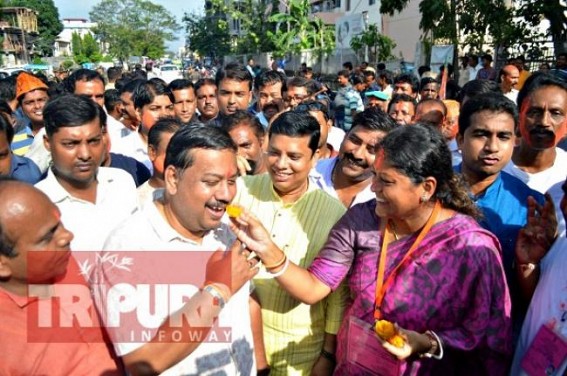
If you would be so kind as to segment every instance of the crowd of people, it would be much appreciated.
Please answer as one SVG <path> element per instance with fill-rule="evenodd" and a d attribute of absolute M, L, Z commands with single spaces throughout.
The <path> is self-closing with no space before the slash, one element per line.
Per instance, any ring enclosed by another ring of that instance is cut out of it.
<path fill-rule="evenodd" d="M 58 71 L 55 80 L 25 72 L 0 80 L 0 316 L 0 375 L 151 374 L 184 375 L 564 375 L 567 371 L 567 245 L 565 222 L 567 215 L 567 54 L 559 54 L 553 70 L 530 72 L 520 57 L 495 71 L 490 55 L 482 56 L 482 64 L 469 59 L 457 82 L 451 69 L 436 75 L 424 67 L 417 74 L 392 74 L 383 66 L 342 64 L 335 92 L 313 78 L 313 70 L 305 65 L 290 77 L 276 64 L 261 70 L 252 61 L 227 63 L 212 77 L 192 76 L 167 83 L 139 69 L 124 73 L 121 69 Z M 390 321 L 404 342 L 392 345 L 374 332 L 378 320 Z"/>

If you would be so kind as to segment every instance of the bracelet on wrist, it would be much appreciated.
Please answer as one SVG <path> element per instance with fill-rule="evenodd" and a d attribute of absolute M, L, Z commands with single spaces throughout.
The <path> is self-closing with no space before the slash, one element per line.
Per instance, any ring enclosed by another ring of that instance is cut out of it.
<path fill-rule="evenodd" d="M 229 298 L 225 296 L 220 288 L 213 283 L 214 284 L 208 284 L 203 287 L 203 291 L 205 291 L 209 293 L 214 299 L 214 304 L 218 305 L 221 309 L 224 308 L 225 304 L 228 302 Z"/>
<path fill-rule="evenodd" d="M 290 260 L 289 262 L 289 257 L 288 259 L 286 255 L 285 258 L 282 269 L 279 271 L 275 273 L 272 273 L 268 271 L 269 276 L 273 278 L 275 278 L 280 276 L 284 274 L 287 270 L 289 266 Z"/>
<path fill-rule="evenodd" d="M 442 343 L 437 334 L 429 330 L 424 333 L 425 336 L 427 336 L 430 342 L 430 349 L 426 352 L 419 355 L 420 358 L 433 358 L 438 360 L 442 359 L 444 353 Z"/>
<path fill-rule="evenodd" d="M 268 265 L 263 264 L 266 269 L 274 269 L 278 267 L 279 267 L 285 263 L 287 259 L 287 256 L 284 252 L 282 259 L 275 263 L 276 264 Z"/>

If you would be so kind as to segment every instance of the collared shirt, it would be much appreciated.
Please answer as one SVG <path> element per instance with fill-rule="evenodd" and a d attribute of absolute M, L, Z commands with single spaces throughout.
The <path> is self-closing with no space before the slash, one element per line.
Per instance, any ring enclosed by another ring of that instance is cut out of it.
<path fill-rule="evenodd" d="M 34 140 L 34 136 L 31 127 L 27 125 L 15 133 L 11 145 L 11 150 L 17 155 L 21 156 L 25 155 L 28 151 Z"/>
<path fill-rule="evenodd" d="M 99 167 L 97 178 L 98 184 L 95 204 L 72 196 L 58 181 L 52 170 L 49 170 L 47 177 L 35 186 L 45 193 L 57 205 L 61 212 L 61 219 L 65 227 L 75 235 L 71 245 L 72 251 L 98 251 L 103 249 L 104 241 L 112 229 L 128 217 L 137 209 L 138 205 L 135 185 L 130 175 L 123 171 L 115 168 Z"/>
<path fill-rule="evenodd" d="M 340 325 L 347 294 L 346 287 L 339 289 L 324 300 L 313 305 L 302 304 L 288 294 L 276 281 L 261 270 L 254 280 L 256 293 L 261 301 L 266 353 L 273 375 L 305 374 L 309 373 L 322 348 L 325 333 L 336 334 Z M 273 241 L 284 251 L 290 261 L 304 268 L 309 266 L 326 240 L 330 229 L 346 211 L 344 205 L 310 183 L 306 192 L 295 203 L 285 204 L 274 190 L 269 173 L 252 176 L 246 176 L 237 180 L 237 195 L 233 202 L 245 208 L 257 216 L 272 237 Z"/>
<path fill-rule="evenodd" d="M 42 173 L 42 174 L 46 172 L 50 165 L 52 160 L 50 152 L 46 149 L 43 138 L 47 134 L 45 128 L 42 128 L 36 135 L 27 152 L 25 156 L 33 161 L 38 167 Z"/>
<path fill-rule="evenodd" d="M 511 91 L 503 94 L 504 96 L 512 101 L 516 104 L 517 100 L 517 98 L 519 91 L 513 88 L 512 87 Z"/>
<path fill-rule="evenodd" d="M 28 158 L 20 156 L 13 154 L 11 159 L 10 176 L 15 179 L 21 181 L 26 182 L 30 184 L 36 184 L 41 178 L 41 173 L 39 169 L 35 164 L 35 163 Z"/>
<path fill-rule="evenodd" d="M 338 162 L 338 157 L 332 157 L 334 158 L 323 159 L 319 160 L 315 168 L 320 173 L 323 178 L 324 182 L 322 189 L 337 199 L 339 199 L 338 195 L 335 189 L 333 184 L 332 179 L 333 170 Z M 356 195 L 353 201 L 350 206 L 351 207 L 359 203 L 362 203 L 370 200 L 375 199 L 375 195 L 372 191 L 370 185 L 366 187 Z"/>
<path fill-rule="evenodd" d="M 153 172 L 153 166 L 149 158 L 148 153 L 148 146 L 143 140 L 139 132 L 131 132 L 125 136 L 113 141 L 111 148 L 112 153 L 120 154 L 131 157 L 144 164 L 152 174 Z"/>
<path fill-rule="evenodd" d="M 117 366 L 108 348 L 99 323 L 86 327 L 78 323 L 76 319 L 70 321 L 73 326 L 63 329 L 56 325 L 38 330 L 39 326 L 32 325 L 31 320 L 43 309 L 49 308 L 50 312 L 43 311 L 42 319 L 56 319 L 68 317 L 78 317 L 77 304 L 71 299 L 41 298 L 15 295 L 0 287 L 0 316 L 2 320 L 0 327 L 0 347 L 2 354 L 0 364 L 0 375 L 117 375 Z M 51 287 L 56 295 L 62 296 L 61 288 L 77 284 L 86 293 L 81 302 L 81 308 L 85 307 L 91 311 L 93 320 L 97 318 L 89 291 L 84 280 L 79 274 L 79 270 L 76 261 L 71 257 L 64 277 Z M 63 336 L 67 341 L 62 341 Z"/>
<path fill-rule="evenodd" d="M 190 375 L 205 374 L 250 375 L 255 370 L 252 333 L 250 323 L 249 300 L 250 283 L 248 282 L 236 293 L 231 298 L 220 313 L 217 323 L 219 327 L 231 328 L 231 341 L 203 342 L 188 356 L 161 375 Z M 114 230 L 107 239 L 104 248 L 107 252 L 120 251 L 132 251 L 153 252 L 156 258 L 166 257 L 169 251 L 175 253 L 194 254 L 228 248 L 236 238 L 226 224 L 222 223 L 218 228 L 210 231 L 204 236 L 200 244 L 179 234 L 162 215 L 154 203 L 148 203 Z M 138 274 L 133 270 L 134 275 L 129 275 L 130 280 L 146 284 L 150 279 L 154 281 L 172 272 L 167 268 L 156 268 L 143 275 Z M 145 344 L 143 343 L 114 342 L 116 352 L 121 356 L 130 353 Z M 170 302 L 170 313 L 165 310 L 158 313 L 160 322 L 183 306 L 183 302 Z M 197 287 L 188 285 L 178 285 L 189 297 L 197 292 Z M 105 272 L 105 283 L 110 283 L 116 291 L 120 291 L 122 285 L 112 283 L 112 275 Z M 121 327 L 109 331 L 113 339 L 118 335 L 124 335 L 125 328 Z M 188 280 L 191 273 L 195 274 L 203 272 L 190 269 L 195 265 L 187 265 Z M 163 200 L 163 189 L 156 190 L 156 200 Z M 105 308 L 108 313 L 114 313 L 117 308 L 109 305 Z M 97 305 L 103 302 L 95 293 Z"/>

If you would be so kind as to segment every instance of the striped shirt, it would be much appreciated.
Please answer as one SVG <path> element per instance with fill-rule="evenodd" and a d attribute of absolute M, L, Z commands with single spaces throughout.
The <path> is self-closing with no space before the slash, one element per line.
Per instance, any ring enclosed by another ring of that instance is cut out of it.
<path fill-rule="evenodd" d="M 325 333 L 336 334 L 341 323 L 343 311 L 348 293 L 345 285 L 341 287 L 320 302 L 313 305 L 302 304 L 284 291 L 274 279 L 266 278 L 267 274 L 261 271 L 254 280 L 255 290 L 261 302 L 266 355 L 271 368 L 272 375 L 300 375 L 309 374 L 322 348 Z M 284 204 L 273 188 L 269 173 L 255 176 L 247 176 L 238 180 L 238 191 L 234 202 L 242 206 L 257 216 L 272 236 L 273 240 L 286 254 L 290 261 L 304 268 L 309 266 L 326 241 L 330 230 L 346 210 L 340 202 L 311 183 L 306 193 L 294 203 Z"/>

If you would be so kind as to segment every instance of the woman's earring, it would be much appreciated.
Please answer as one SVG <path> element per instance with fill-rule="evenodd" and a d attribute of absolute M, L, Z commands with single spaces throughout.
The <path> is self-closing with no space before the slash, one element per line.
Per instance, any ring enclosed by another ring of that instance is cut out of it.
<path fill-rule="evenodd" d="M 425 203 L 425 202 L 429 201 L 429 199 L 426 193 L 424 192 L 421 197 L 420 199 L 421 203 Z"/>

